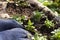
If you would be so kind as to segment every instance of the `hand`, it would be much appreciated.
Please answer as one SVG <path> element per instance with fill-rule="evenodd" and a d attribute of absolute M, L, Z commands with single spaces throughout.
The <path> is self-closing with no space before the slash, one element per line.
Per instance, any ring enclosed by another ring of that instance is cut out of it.
<path fill-rule="evenodd" d="M 32 40 L 28 38 L 29 32 L 21 28 L 13 28 L 13 29 L 0 32 L 0 40 Z"/>

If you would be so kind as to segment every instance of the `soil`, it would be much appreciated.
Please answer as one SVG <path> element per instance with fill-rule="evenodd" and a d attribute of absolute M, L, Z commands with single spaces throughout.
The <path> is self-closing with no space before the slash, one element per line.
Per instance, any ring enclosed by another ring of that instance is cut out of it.
<path fill-rule="evenodd" d="M 14 14 L 18 14 L 25 15 L 30 18 L 34 15 L 33 14 L 34 9 L 32 9 L 32 8 L 28 6 L 29 7 L 17 6 L 13 3 L 8 3 L 6 9 L 6 10 L 10 15 Z"/>
<path fill-rule="evenodd" d="M 17 6 L 13 3 L 8 3 L 6 9 L 7 12 L 11 15 L 17 14 L 20 15 L 20 14 L 22 15 L 26 15 L 26 16 L 30 18 L 28 19 L 30 19 L 34 22 L 34 26 L 36 26 L 36 29 L 42 33 L 43 34 L 50 35 L 50 32 L 54 30 L 53 28 L 49 28 L 51 29 L 47 28 L 44 24 L 45 19 L 46 21 L 46 17 L 44 15 L 41 19 L 40 22 L 37 22 L 32 19 L 33 15 L 33 11 L 37 10 L 34 8 L 33 9 L 34 5 L 30 6 Z M 26 25 L 27 22 L 29 22 L 25 20 L 23 24 L 24 25 Z M 39 27 L 38 28 L 38 26 L 39 26 Z"/>

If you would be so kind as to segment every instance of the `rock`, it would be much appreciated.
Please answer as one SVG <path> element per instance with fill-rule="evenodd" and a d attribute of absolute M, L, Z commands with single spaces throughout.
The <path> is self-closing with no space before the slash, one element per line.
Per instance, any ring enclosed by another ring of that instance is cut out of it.
<path fill-rule="evenodd" d="M 54 20 L 53 18 L 54 22 L 56 22 L 60 23 L 60 16 L 55 17 Z"/>
<path fill-rule="evenodd" d="M 2 13 L 1 15 L 0 13 L 0 18 L 11 18 L 10 15 L 6 13 Z"/>
<path fill-rule="evenodd" d="M 58 16 L 54 18 L 53 21 L 55 24 L 55 29 L 59 28 L 60 26 L 60 16 Z"/>

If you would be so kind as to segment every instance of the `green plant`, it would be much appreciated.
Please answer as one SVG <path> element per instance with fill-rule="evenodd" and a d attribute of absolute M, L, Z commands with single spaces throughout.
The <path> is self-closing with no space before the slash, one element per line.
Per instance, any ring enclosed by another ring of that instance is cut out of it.
<path fill-rule="evenodd" d="M 46 1 L 45 2 L 44 0 L 43 5 L 48 6 L 52 4 L 52 2 Z"/>
<path fill-rule="evenodd" d="M 21 17 L 17 16 L 13 16 L 12 20 L 13 19 L 17 21 L 22 24 L 23 24 L 23 21 L 21 20 L 25 20 L 25 16 L 19 16 Z"/>
<path fill-rule="evenodd" d="M 43 2 L 47 0 L 38 0 L 39 2 Z"/>
<path fill-rule="evenodd" d="M 21 17 L 17 16 L 13 16 L 12 20 L 13 19 L 17 21 L 21 24 L 23 24 L 23 21 L 20 20 L 22 20 Z"/>
<path fill-rule="evenodd" d="M 27 24 L 26 29 L 32 32 L 34 32 L 35 27 L 34 27 L 32 22 L 30 21 L 32 20 L 28 20 L 28 26 Z"/>
<path fill-rule="evenodd" d="M 34 40 L 47 40 L 46 36 L 39 35 L 38 33 L 35 33 L 34 38 Z"/>
<path fill-rule="evenodd" d="M 60 28 L 58 29 L 57 29 L 51 32 L 53 35 L 51 36 L 51 40 L 60 40 Z"/>
<path fill-rule="evenodd" d="M 15 3 L 19 6 L 24 6 L 22 7 L 27 6 L 30 4 L 25 0 L 14 0 Z"/>
<path fill-rule="evenodd" d="M 45 25 L 49 28 L 54 27 L 54 23 L 51 21 L 47 19 L 45 21 Z"/>
<path fill-rule="evenodd" d="M 25 20 L 25 16 L 21 16 L 21 19 L 24 20 Z"/>
<path fill-rule="evenodd" d="M 34 13 L 34 17 L 33 17 L 35 21 L 39 22 L 42 16 L 42 13 L 38 11 L 35 11 Z"/>

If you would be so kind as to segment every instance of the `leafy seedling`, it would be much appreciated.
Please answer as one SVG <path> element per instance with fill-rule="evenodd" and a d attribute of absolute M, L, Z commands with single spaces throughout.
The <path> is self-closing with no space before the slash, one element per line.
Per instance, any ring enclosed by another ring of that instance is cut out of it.
<path fill-rule="evenodd" d="M 33 22 L 32 24 L 31 20 L 28 20 L 28 26 L 27 24 L 26 29 L 32 32 L 34 32 L 35 26 L 33 26 Z"/>
<path fill-rule="evenodd" d="M 54 23 L 51 21 L 47 19 L 45 21 L 45 25 L 49 28 L 54 27 Z"/>
<path fill-rule="evenodd" d="M 29 3 L 25 0 L 15 0 L 14 2 L 19 6 L 26 7 L 24 6 L 29 6 Z"/>
<path fill-rule="evenodd" d="M 17 21 L 22 24 L 23 24 L 23 21 L 21 21 L 25 19 L 25 16 L 19 16 L 21 17 L 17 16 L 13 16 L 12 20 L 13 19 Z"/>
<path fill-rule="evenodd" d="M 57 29 L 51 32 L 53 35 L 51 36 L 51 40 L 60 40 L 60 28 L 58 29 Z"/>
<path fill-rule="evenodd" d="M 42 12 L 41 14 L 39 11 L 35 11 L 34 13 L 34 17 L 33 17 L 35 21 L 39 22 L 42 16 Z"/>
<path fill-rule="evenodd" d="M 38 33 L 35 33 L 34 38 L 34 40 L 47 40 L 46 36 L 39 35 Z"/>

